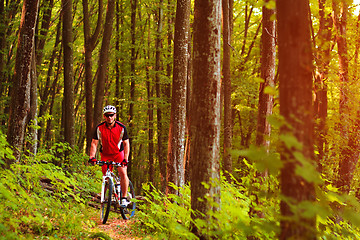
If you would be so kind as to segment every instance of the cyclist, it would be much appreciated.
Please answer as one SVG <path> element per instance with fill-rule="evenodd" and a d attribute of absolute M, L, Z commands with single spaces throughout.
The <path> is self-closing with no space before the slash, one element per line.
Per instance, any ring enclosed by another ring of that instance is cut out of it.
<path fill-rule="evenodd" d="M 93 164 L 97 161 L 95 157 L 96 152 L 99 141 L 100 141 L 100 145 L 101 161 L 112 161 L 121 163 L 123 167 L 118 167 L 118 173 L 121 180 L 121 188 L 122 192 L 121 201 L 121 207 L 126 207 L 130 202 L 126 199 L 128 188 L 129 183 L 129 179 L 127 175 L 127 167 L 129 154 L 130 150 L 130 146 L 128 134 L 125 125 L 116 120 L 116 108 L 111 105 L 106 105 L 103 110 L 103 116 L 105 121 L 101 123 L 96 127 L 91 144 L 89 158 L 90 156 L 89 163 Z M 103 165 L 102 168 L 103 176 L 106 172 L 106 165 Z M 111 165 L 111 171 L 114 166 Z"/>

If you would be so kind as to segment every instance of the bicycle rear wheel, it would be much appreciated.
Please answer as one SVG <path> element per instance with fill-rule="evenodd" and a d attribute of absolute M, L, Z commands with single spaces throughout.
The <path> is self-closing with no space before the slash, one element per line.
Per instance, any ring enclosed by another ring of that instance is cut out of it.
<path fill-rule="evenodd" d="M 104 197 L 105 197 L 104 202 L 101 203 L 101 220 L 103 224 L 105 224 L 108 218 L 110 210 L 111 204 L 111 200 L 113 189 L 113 184 L 110 178 L 106 182 L 105 186 L 105 190 Z"/>
<path fill-rule="evenodd" d="M 127 196 L 127 200 L 131 202 L 126 208 L 120 208 L 121 215 L 123 219 L 127 220 L 134 216 L 135 214 L 136 206 L 136 202 L 132 201 L 133 198 L 135 201 L 135 193 L 133 185 L 131 181 L 129 179 L 129 184 Z"/>

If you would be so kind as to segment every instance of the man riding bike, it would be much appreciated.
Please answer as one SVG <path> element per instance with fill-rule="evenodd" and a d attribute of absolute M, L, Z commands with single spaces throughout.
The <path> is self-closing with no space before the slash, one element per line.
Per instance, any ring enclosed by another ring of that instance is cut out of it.
<path fill-rule="evenodd" d="M 111 105 L 106 105 L 103 110 L 103 116 L 105 121 L 101 123 L 96 127 L 91 144 L 90 152 L 89 156 L 90 158 L 89 163 L 95 164 L 96 160 L 97 161 L 95 157 L 99 140 L 101 145 L 100 144 L 101 161 L 112 161 L 121 163 L 123 167 L 118 167 L 118 173 L 121 180 L 121 188 L 122 192 L 121 201 L 121 207 L 126 207 L 130 202 L 126 199 L 128 188 L 129 183 L 129 179 L 127 175 L 127 168 L 128 160 L 130 149 L 129 137 L 125 125 L 116 120 L 116 108 Z M 106 172 L 106 165 L 102 165 L 102 171 L 104 175 Z M 111 164 L 111 171 L 113 167 Z"/>

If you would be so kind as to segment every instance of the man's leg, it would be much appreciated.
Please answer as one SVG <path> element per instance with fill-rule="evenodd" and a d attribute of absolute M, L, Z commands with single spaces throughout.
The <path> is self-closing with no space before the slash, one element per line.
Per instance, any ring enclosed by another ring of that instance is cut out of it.
<path fill-rule="evenodd" d="M 118 167 L 118 170 L 119 176 L 121 179 L 121 185 L 122 197 L 126 197 L 127 195 L 129 183 L 129 179 L 127 173 L 127 167 Z"/>

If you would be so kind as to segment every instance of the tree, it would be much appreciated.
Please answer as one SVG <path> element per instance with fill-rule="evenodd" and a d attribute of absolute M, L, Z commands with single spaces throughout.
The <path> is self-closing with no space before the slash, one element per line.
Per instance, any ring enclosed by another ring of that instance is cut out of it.
<path fill-rule="evenodd" d="M 157 24 L 156 34 L 155 41 L 155 91 L 157 99 L 161 99 L 162 95 L 162 91 L 160 79 L 162 69 L 161 62 L 162 37 L 163 27 L 163 0 L 159 0 L 159 6 L 156 12 L 155 17 Z M 164 116 L 163 111 L 163 106 L 162 101 L 157 101 L 157 109 L 156 113 L 157 117 L 157 132 L 158 134 L 157 141 L 158 139 L 157 146 L 159 163 L 161 179 L 161 189 L 164 193 L 166 189 L 167 168 L 166 160 L 164 156 L 166 154 L 164 146 L 165 138 L 164 126 L 163 117 Z"/>
<path fill-rule="evenodd" d="M 64 97 L 63 101 L 64 107 L 63 106 L 64 136 L 65 140 L 72 149 L 75 145 L 75 125 L 74 102 L 74 98 L 73 59 L 73 37 L 72 30 L 73 32 L 72 23 L 73 23 L 72 16 L 72 0 L 62 0 L 63 18 L 63 25 L 62 32 L 64 60 Z"/>
<path fill-rule="evenodd" d="M 130 62 L 130 101 L 131 101 L 129 105 L 129 120 L 128 118 L 129 126 L 130 146 L 132 146 L 132 142 L 133 136 L 132 137 L 134 122 L 133 123 L 134 112 L 135 94 L 135 90 L 136 84 L 135 86 L 136 70 L 136 58 L 137 60 L 136 48 L 135 43 L 136 45 L 136 30 L 137 20 L 136 16 L 137 10 L 137 6 L 138 0 L 131 0 L 131 33 L 131 46 L 130 53 L 131 51 Z M 128 167 L 129 178 L 130 177 L 131 179 L 131 161 Z M 129 157 L 129 161 L 132 157 L 132 151 L 130 151 Z"/>
<path fill-rule="evenodd" d="M 84 26 L 85 53 L 85 80 L 84 78 L 85 83 L 86 107 L 86 137 L 87 143 L 86 148 L 87 153 L 90 149 L 90 145 L 93 131 L 93 99 L 92 88 L 93 84 L 92 83 L 93 79 L 92 72 L 92 53 L 97 43 L 97 40 L 100 33 L 101 28 L 103 11 L 102 0 L 99 0 L 97 24 L 93 34 L 91 36 L 90 16 L 88 8 L 89 8 L 88 4 L 88 0 L 83 0 Z"/>
<path fill-rule="evenodd" d="M 98 75 L 97 80 L 95 100 L 94 107 L 94 123 L 98 123 L 101 122 L 102 116 L 102 111 L 104 100 L 105 87 L 105 83 L 107 75 L 109 58 L 110 41 L 112 36 L 113 24 L 115 9 L 115 0 L 109 0 L 107 7 L 105 23 L 101 48 L 100 53 L 98 64 Z"/>
<path fill-rule="evenodd" d="M 360 109 L 355 107 L 356 114 L 353 116 L 349 113 L 354 103 L 352 102 L 356 98 L 352 92 L 351 88 L 353 79 L 349 76 L 349 59 L 348 55 L 347 32 L 348 4 L 343 0 L 339 1 L 341 2 L 333 0 L 333 18 L 336 34 L 336 39 L 338 50 L 339 67 L 340 89 L 340 95 L 339 110 L 340 118 L 339 127 L 343 142 L 340 146 L 340 159 L 338 171 L 338 177 L 336 185 L 341 190 L 344 192 L 349 193 L 352 179 L 360 154 L 360 150 L 357 148 L 360 140 L 360 121 L 359 123 Z"/>
<path fill-rule="evenodd" d="M 315 197 L 314 184 L 305 179 L 297 174 L 295 170 L 301 167 L 304 162 L 299 161 L 310 161 L 309 164 L 313 164 L 313 127 L 312 104 L 312 48 L 310 39 L 309 4 L 308 0 L 279 0 L 276 5 L 277 9 L 279 56 L 279 75 L 280 97 L 280 114 L 284 117 L 285 123 L 280 130 L 283 138 L 296 138 L 302 147 L 295 145 L 287 147 L 283 143 L 283 148 L 281 152 L 281 158 L 283 165 L 280 174 L 280 184 L 281 192 L 284 197 L 280 205 L 280 209 L 282 217 L 280 224 L 281 230 L 280 239 L 316 239 L 315 230 L 316 226 L 315 221 L 315 216 L 307 217 L 301 214 L 301 207 L 293 208 L 290 206 L 297 206 L 303 202 L 310 202 L 315 201 Z"/>
<path fill-rule="evenodd" d="M 221 78 L 220 67 L 220 44 L 221 24 L 220 20 L 221 10 L 221 2 L 214 0 L 195 0 L 194 25 L 194 49 L 193 72 L 193 88 L 191 104 L 191 121 L 190 125 L 191 145 L 190 159 L 191 175 L 191 206 L 194 211 L 193 218 L 206 218 L 208 210 L 217 210 L 216 203 L 219 204 L 220 200 L 220 188 L 218 184 L 212 184 L 211 181 L 219 180 L 220 130 L 220 82 Z M 196 228 L 193 228 L 194 233 L 206 239 Z"/>
<path fill-rule="evenodd" d="M 183 186 L 185 179 L 184 153 L 185 149 L 185 130 L 186 108 L 186 97 L 188 66 L 189 57 L 188 46 L 190 26 L 190 0 L 178 0 L 177 4 L 175 24 L 174 47 L 173 78 L 172 91 L 171 112 L 168 145 L 167 168 L 167 183 L 172 182 L 178 187 Z M 168 185 L 166 191 L 168 193 L 179 194 L 176 190 Z"/>
<path fill-rule="evenodd" d="M 315 132 L 318 132 L 315 136 L 315 145 L 319 153 L 317 159 L 318 168 L 320 172 L 322 171 L 321 160 L 323 160 L 325 155 L 326 138 L 326 123 L 328 103 L 327 94 L 327 83 L 329 71 L 330 59 L 331 61 L 330 55 L 332 46 L 331 42 L 332 34 L 332 28 L 333 22 L 331 17 L 331 13 L 326 13 L 325 6 L 326 0 L 319 0 L 319 19 L 318 42 L 318 46 L 316 54 L 316 59 L 317 73 L 315 77 L 314 85 L 315 93 L 314 108 L 315 128 Z"/>
<path fill-rule="evenodd" d="M 232 174 L 232 160 L 231 156 L 230 151 L 232 147 L 232 133 L 233 123 L 232 118 L 231 89 L 231 71 L 230 73 L 231 55 L 230 49 L 231 43 L 231 28 L 230 24 L 232 18 L 229 0 L 222 0 L 223 22 L 223 70 L 222 68 L 224 87 L 224 152 L 223 157 L 224 165 L 224 169 L 228 177 L 228 173 Z"/>
<path fill-rule="evenodd" d="M 275 9 L 272 9 L 267 6 L 270 0 L 267 0 L 262 8 L 263 15 L 262 22 L 261 52 L 261 77 L 263 81 L 260 83 L 259 92 L 258 115 L 257 125 L 256 144 L 259 146 L 263 146 L 268 149 L 270 146 L 270 141 L 269 139 L 271 131 L 271 127 L 269 123 L 266 118 L 272 114 L 273 106 L 273 96 L 267 92 L 268 88 L 275 88 L 276 58 L 275 25 L 275 21 L 276 20 L 272 19 L 275 13 Z"/>
<path fill-rule="evenodd" d="M 35 31 L 35 26 L 38 16 L 39 0 L 24 0 L 23 7 L 19 31 L 18 46 L 16 57 L 13 85 L 11 94 L 10 113 L 8 127 L 7 139 L 10 145 L 13 146 L 14 150 L 15 161 L 19 161 L 24 144 L 26 122 L 30 108 L 30 95 L 31 81 L 30 76 L 32 56 L 34 51 Z M 7 159 L 7 164 L 10 165 L 14 161 Z"/>

